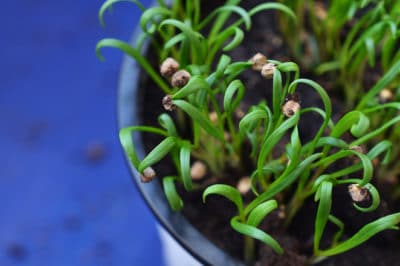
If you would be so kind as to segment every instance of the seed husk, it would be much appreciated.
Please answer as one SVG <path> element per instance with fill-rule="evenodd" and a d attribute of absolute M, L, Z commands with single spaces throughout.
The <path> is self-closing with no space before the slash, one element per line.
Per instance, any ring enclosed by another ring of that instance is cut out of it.
<path fill-rule="evenodd" d="M 169 111 L 173 111 L 177 108 L 176 107 L 173 103 L 172 97 L 170 95 L 166 95 L 162 100 L 162 104 L 165 110 Z"/>
<path fill-rule="evenodd" d="M 296 112 L 300 110 L 301 107 L 299 102 L 298 102 L 294 100 L 290 100 L 283 104 L 282 110 L 283 114 L 287 117 L 289 117 L 293 116 Z"/>
<path fill-rule="evenodd" d="M 266 79 L 270 79 L 272 78 L 275 71 L 277 67 L 276 64 L 270 63 L 264 64 L 261 70 L 261 75 Z"/>
<path fill-rule="evenodd" d="M 172 75 L 171 81 L 171 85 L 174 87 L 182 88 L 183 87 L 187 84 L 191 77 L 190 73 L 185 70 L 179 70 Z"/>
<path fill-rule="evenodd" d="M 267 64 L 267 57 L 264 55 L 260 53 L 256 53 L 249 61 L 253 63 L 252 68 L 252 69 L 257 71 L 261 71 L 264 65 Z"/>
<path fill-rule="evenodd" d="M 169 57 L 165 59 L 160 66 L 160 73 L 163 77 L 167 78 L 171 78 L 174 73 L 176 73 L 179 69 L 179 63 L 174 59 L 170 57 Z"/>
<path fill-rule="evenodd" d="M 141 182 L 146 183 L 150 182 L 151 181 L 156 177 L 156 173 L 155 171 L 152 167 L 148 167 L 144 169 L 141 175 Z"/>
<path fill-rule="evenodd" d="M 249 192 L 251 188 L 251 181 L 250 177 L 246 176 L 245 176 L 241 178 L 240 179 L 237 184 L 237 188 L 239 192 L 243 195 Z"/>
<path fill-rule="evenodd" d="M 348 186 L 348 191 L 351 197 L 354 202 L 361 202 L 369 200 L 370 196 L 368 189 L 361 187 L 357 184 L 352 184 Z"/>
<path fill-rule="evenodd" d="M 394 97 L 392 91 L 386 88 L 381 91 L 380 90 L 379 97 L 379 102 L 381 103 L 385 103 L 389 102 L 394 99 L 392 98 Z"/>
<path fill-rule="evenodd" d="M 207 167 L 203 162 L 199 161 L 195 161 L 191 167 L 190 172 L 190 174 L 193 180 L 200 180 L 204 178 L 207 172 Z"/>

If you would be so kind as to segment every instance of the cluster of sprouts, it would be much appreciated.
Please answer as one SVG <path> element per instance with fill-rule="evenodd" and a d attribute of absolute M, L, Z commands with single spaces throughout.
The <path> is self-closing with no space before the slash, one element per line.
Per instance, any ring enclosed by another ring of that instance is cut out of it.
<path fill-rule="evenodd" d="M 290 224 L 307 199 L 314 198 L 317 205 L 314 227 L 313 252 L 310 260 L 315 262 L 327 257 L 342 253 L 360 245 L 376 234 L 387 229 L 395 229 L 400 220 L 400 213 L 391 214 L 366 224 L 350 237 L 344 238 L 346 225 L 332 210 L 333 190 L 346 185 L 354 208 L 361 212 L 373 212 L 380 204 L 380 196 L 375 184 L 388 176 L 397 176 L 400 172 L 397 159 L 400 149 L 393 144 L 399 139 L 400 131 L 394 126 L 400 121 L 398 85 L 400 78 L 400 52 L 396 50 L 399 38 L 400 4 L 393 1 L 333 1 L 328 8 L 322 2 L 308 1 L 282 1 L 259 4 L 247 11 L 241 7 L 238 0 L 229 0 L 208 14 L 202 14 L 200 0 L 188 1 L 174 1 L 171 6 L 160 0 L 158 6 L 145 9 L 138 1 L 134 1 L 143 11 L 140 22 L 143 32 L 135 46 L 116 39 L 102 39 L 95 48 L 101 58 L 100 50 L 106 46 L 120 49 L 138 62 L 166 96 L 159 100 L 166 111 L 158 116 L 159 127 L 135 125 L 120 130 L 120 140 L 132 164 L 140 174 L 144 183 L 156 178 L 155 169 L 158 162 L 169 156 L 176 170 L 176 175 L 157 175 L 164 189 L 165 195 L 172 209 L 177 211 L 183 209 L 184 203 L 176 188 L 181 185 L 189 194 L 192 189 L 202 189 L 205 204 L 208 197 L 218 195 L 226 198 L 236 206 L 237 213 L 231 220 L 232 229 L 245 236 L 244 258 L 248 262 L 254 261 L 254 243 L 259 240 L 281 255 L 284 251 L 280 244 L 267 232 L 260 229 L 260 224 L 273 211 L 278 209 L 286 227 Z M 233 62 L 229 53 L 241 44 L 246 32 L 251 29 L 253 16 L 261 12 L 272 14 L 271 10 L 278 12 L 281 29 L 297 63 L 273 60 L 258 52 L 252 59 Z M 333 121 L 331 98 L 323 87 L 313 80 L 300 77 L 300 68 L 333 77 L 348 109 L 338 121 Z M 247 111 L 240 108 L 247 89 L 241 77 L 251 70 L 260 72 L 260 78 L 270 85 L 264 88 L 272 90 L 272 97 L 253 104 Z M 132 137 L 135 132 L 160 135 L 163 139 L 143 158 L 138 158 Z M 299 133 L 299 122 L 307 113 L 313 113 L 322 118 L 311 140 L 304 140 Z M 320 97 L 322 107 L 302 105 L 295 90 L 300 86 L 306 87 Z M 142 55 L 142 48 L 145 39 L 150 39 L 152 47 L 159 54 L 160 72 Z M 366 88 L 362 77 L 367 68 L 376 66 L 376 59 L 381 59 L 380 77 Z M 333 224 L 338 228 L 329 245 L 322 249 L 320 244 L 328 223 Z M 221 183 L 219 177 L 226 176 L 227 169 L 239 175 L 230 177 L 237 181 L 236 187 Z M 106 0 L 99 13 L 102 22 L 105 11 L 118 1 Z M 350 22 L 353 27 L 343 39 L 342 28 Z M 394 10 L 387 9 L 390 3 L 394 5 Z"/>

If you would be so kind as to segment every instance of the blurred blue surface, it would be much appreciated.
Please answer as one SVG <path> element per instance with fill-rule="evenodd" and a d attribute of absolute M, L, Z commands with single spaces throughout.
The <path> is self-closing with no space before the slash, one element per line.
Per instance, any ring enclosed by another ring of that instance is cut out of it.
<path fill-rule="evenodd" d="M 1 7 L 0 78 L 0 203 L 0 265 L 162 265 L 161 248 L 155 226 L 155 220 L 131 182 L 117 138 L 116 117 L 116 92 L 119 69 L 123 54 L 115 50 L 104 50 L 105 63 L 100 62 L 95 56 L 94 49 L 97 41 L 104 37 L 114 37 L 128 40 L 139 18 L 139 9 L 131 3 L 124 2 L 116 5 L 112 13 L 106 13 L 106 28 L 100 28 L 96 13 L 104 0 L 82 1 L 61 0 L 57 1 L 44 0 L 32 1 L 5 1 Z M 142 1 L 147 5 L 151 1 Z"/>

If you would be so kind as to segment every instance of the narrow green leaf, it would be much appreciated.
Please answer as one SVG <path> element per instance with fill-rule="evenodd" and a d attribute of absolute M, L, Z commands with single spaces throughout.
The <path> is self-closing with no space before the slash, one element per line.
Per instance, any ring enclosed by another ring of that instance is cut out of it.
<path fill-rule="evenodd" d="M 274 72 L 273 77 L 273 106 L 274 120 L 276 120 L 282 112 L 281 110 L 284 99 L 282 95 L 282 89 L 283 91 L 282 84 L 282 79 L 280 71 L 277 68 Z"/>
<path fill-rule="evenodd" d="M 221 36 L 221 40 L 220 42 L 224 41 L 230 37 L 228 36 L 233 36 L 232 40 L 221 49 L 225 52 L 226 52 L 230 51 L 237 47 L 242 41 L 244 37 L 244 33 L 243 32 L 240 28 L 234 27 L 235 28 L 230 28 L 220 34 L 218 38 Z M 224 34 L 226 34 L 226 38 L 225 36 Z"/>
<path fill-rule="evenodd" d="M 359 119 L 357 123 L 352 125 L 350 131 L 354 137 L 359 137 L 365 134 L 365 133 L 368 129 L 370 124 L 369 119 L 367 116 L 360 112 L 359 115 Z"/>
<path fill-rule="evenodd" d="M 261 121 L 259 120 L 265 120 L 265 124 L 266 132 L 270 131 L 268 130 L 271 126 L 272 122 L 272 114 L 268 107 L 264 108 L 261 108 L 257 107 L 255 108 L 254 108 L 241 119 L 239 123 L 239 131 L 241 135 L 244 135 L 246 132 L 250 132 L 254 130 L 256 125 Z"/>
<path fill-rule="evenodd" d="M 206 48 L 206 43 L 204 37 L 200 33 L 195 31 L 188 25 L 181 21 L 174 19 L 165 19 L 160 23 L 159 28 L 160 31 L 163 31 L 163 27 L 165 27 L 169 25 L 177 28 L 183 32 L 183 34 L 187 36 L 188 45 L 189 45 L 194 48 L 195 53 L 198 57 L 198 59 L 203 59 L 205 58 Z"/>
<path fill-rule="evenodd" d="M 186 142 L 182 142 L 180 152 L 180 169 L 182 180 L 183 183 L 186 190 L 188 191 L 192 190 L 192 179 L 190 173 L 190 161 L 191 147 L 190 143 L 185 141 Z"/>
<path fill-rule="evenodd" d="M 311 167 L 315 168 L 313 167 L 323 166 L 324 168 L 337 161 L 342 158 L 350 157 L 355 155 L 356 156 L 360 159 L 363 171 L 363 175 L 361 183 L 362 186 L 366 184 L 371 180 L 373 173 L 373 166 L 370 158 L 366 155 L 356 151 L 352 150 L 342 150 L 338 152 L 337 152 L 322 159 L 316 163 Z M 336 178 L 344 175 L 349 173 L 344 173 L 343 170 L 339 170 L 339 171 L 331 173 L 330 176 L 332 176 Z M 352 169 L 352 165 L 351 167 L 345 168 L 348 169 Z M 357 167 L 356 169 L 352 170 L 356 171 Z"/>
<path fill-rule="evenodd" d="M 223 74 L 226 68 L 230 65 L 231 61 L 231 57 L 227 56 L 229 55 L 222 54 L 218 62 L 215 72 L 216 78 L 219 79 Z"/>
<path fill-rule="evenodd" d="M 157 128 L 152 127 L 138 126 L 132 126 L 130 127 L 122 128 L 119 133 L 119 136 L 120 142 L 125 152 L 133 165 L 137 170 L 140 162 L 136 153 L 136 149 L 135 148 L 132 134 L 136 131 L 140 131 L 157 134 L 165 136 L 167 136 L 167 132 L 164 131 Z"/>
<path fill-rule="evenodd" d="M 252 16 L 259 12 L 271 9 L 279 10 L 287 15 L 295 21 L 296 21 L 296 16 L 294 12 L 289 8 L 285 5 L 280 3 L 262 3 L 264 4 L 257 5 L 257 6 L 253 8 L 248 12 L 250 16 Z"/>
<path fill-rule="evenodd" d="M 146 9 L 145 8 L 139 1 L 135 0 L 106 0 L 102 5 L 100 9 L 98 14 L 98 18 L 100 22 L 100 23 L 103 27 L 105 25 L 104 20 L 104 13 L 107 11 L 105 10 L 111 9 L 114 4 L 120 2 L 131 2 L 137 5 L 142 12 Z"/>
<path fill-rule="evenodd" d="M 181 109 L 186 113 L 195 121 L 207 132 L 211 135 L 218 139 L 222 141 L 224 141 L 224 137 L 222 133 L 210 122 L 208 117 L 206 118 L 204 114 L 203 114 L 195 107 L 189 103 L 183 100 L 174 100 L 173 103 L 175 105 Z"/>
<path fill-rule="evenodd" d="M 332 202 L 332 190 L 333 186 L 331 182 L 325 181 L 321 183 L 319 189 L 318 187 L 319 193 L 319 201 L 317 213 L 315 222 L 314 239 L 314 254 L 319 250 L 320 241 L 321 239 L 330 214 Z"/>
<path fill-rule="evenodd" d="M 155 147 L 140 163 L 138 167 L 138 171 L 141 172 L 146 168 L 153 165 L 158 162 L 165 157 L 176 144 L 177 140 L 176 137 L 171 137 L 166 138 Z"/>
<path fill-rule="evenodd" d="M 175 46 L 176 45 L 182 42 L 186 39 L 186 35 L 183 33 L 179 33 L 177 34 L 164 43 L 164 49 L 168 50 Z"/>
<path fill-rule="evenodd" d="M 296 125 L 291 135 L 291 140 L 290 144 L 293 149 L 293 151 L 294 153 L 299 155 L 301 147 L 302 147 L 298 130 L 298 128 Z"/>
<path fill-rule="evenodd" d="M 340 238 L 343 234 L 344 230 L 344 223 L 336 217 L 332 215 L 329 215 L 329 221 L 336 225 L 339 229 L 337 233 L 336 232 L 333 238 L 332 245 L 333 246 L 335 246 L 337 242 L 338 242 Z"/>
<path fill-rule="evenodd" d="M 378 156 L 382 153 L 386 153 L 385 154 L 384 158 L 381 163 L 384 165 L 388 163 L 390 161 L 392 152 L 392 146 L 393 146 L 392 142 L 391 142 L 387 140 L 383 140 L 377 144 L 368 152 L 367 156 L 372 160 Z"/>
<path fill-rule="evenodd" d="M 347 113 L 337 122 L 337 123 L 330 133 L 331 137 L 338 138 L 349 129 L 352 129 L 352 133 L 357 133 L 356 135 L 360 136 L 360 135 L 364 134 L 366 130 L 369 127 L 366 127 L 366 120 L 369 120 L 368 119 L 362 112 L 358 111 L 351 111 Z M 362 121 L 359 120 L 364 120 Z"/>
<path fill-rule="evenodd" d="M 165 195 L 172 210 L 177 211 L 181 210 L 183 207 L 183 202 L 176 190 L 174 180 L 175 182 L 175 177 L 171 176 L 168 176 L 163 178 L 163 186 Z"/>
<path fill-rule="evenodd" d="M 362 227 L 355 235 L 343 242 L 332 248 L 322 251 L 320 251 L 316 254 L 319 256 L 331 256 L 345 252 L 351 249 L 360 245 L 376 234 L 384 230 L 391 229 L 400 222 L 400 213 L 396 213 L 381 218 Z"/>
<path fill-rule="evenodd" d="M 272 183 L 270 185 L 266 190 L 251 202 L 245 209 L 245 214 L 247 214 L 253 209 L 261 203 L 272 198 L 275 195 L 291 185 L 295 180 L 296 182 L 297 177 L 301 174 L 310 166 L 312 162 L 319 158 L 324 154 L 321 153 L 316 153 L 308 157 L 295 167 L 289 167 Z"/>
<path fill-rule="evenodd" d="M 362 187 L 367 188 L 369 192 L 372 199 L 372 202 L 370 206 L 365 208 L 366 207 L 361 207 L 359 206 L 355 203 L 353 203 L 353 206 L 358 210 L 362 212 L 370 212 L 375 210 L 379 207 L 380 201 L 380 197 L 379 193 L 375 187 L 372 184 L 368 183 Z"/>
<path fill-rule="evenodd" d="M 364 143 L 370 139 L 375 137 L 382 133 L 383 132 L 388 128 L 399 122 L 400 122 L 400 116 L 395 116 L 394 118 L 382 125 L 376 129 L 366 134 L 352 142 L 350 145 L 360 145 Z"/>
<path fill-rule="evenodd" d="M 160 20 L 162 16 L 163 18 L 168 17 L 172 15 L 172 11 L 164 7 L 157 6 L 148 9 L 144 11 L 140 19 L 140 25 L 144 33 L 153 34 L 156 32 L 158 26 L 156 23 L 156 19 Z"/>
<path fill-rule="evenodd" d="M 283 254 L 283 250 L 279 243 L 269 235 L 264 232 L 256 227 L 239 222 L 239 217 L 236 216 L 231 219 L 231 225 L 233 229 L 242 234 L 256 239 L 261 241 L 273 249 L 276 253 L 281 254 Z"/>
<path fill-rule="evenodd" d="M 158 122 L 163 128 L 167 130 L 169 136 L 172 136 L 177 137 L 178 135 L 177 130 L 173 121 L 173 120 L 168 114 L 164 113 L 158 117 Z"/>
<path fill-rule="evenodd" d="M 399 75 L 400 71 L 400 60 L 393 64 L 390 68 L 390 69 L 386 71 L 383 77 L 361 98 L 361 100 L 355 109 L 359 110 L 363 109 L 365 105 L 369 102 L 383 89 Z"/>
<path fill-rule="evenodd" d="M 199 28 L 200 29 L 204 28 L 207 24 L 211 22 L 216 15 L 223 12 L 227 14 L 234 12 L 240 16 L 243 20 L 245 24 L 246 29 L 250 31 L 251 25 L 251 19 L 246 10 L 239 6 L 235 5 L 225 5 L 223 6 L 218 8 L 213 11 L 200 23 Z"/>
<path fill-rule="evenodd" d="M 239 215 L 241 217 L 243 217 L 243 201 L 241 195 L 237 189 L 231 186 L 223 184 L 215 184 L 206 188 L 203 193 L 203 202 L 205 202 L 208 195 L 214 194 L 222 196 L 226 198 L 235 204 Z"/>
<path fill-rule="evenodd" d="M 324 146 L 335 147 L 343 149 L 348 149 L 349 145 L 344 141 L 341 139 L 328 136 L 326 137 L 321 137 L 316 144 L 314 148 L 319 148 Z M 310 147 L 313 143 L 310 142 L 303 146 L 303 148 L 304 152 L 308 151 Z"/>
<path fill-rule="evenodd" d="M 375 65 L 375 46 L 373 38 L 366 38 L 364 42 L 365 42 L 365 46 L 367 51 L 367 53 L 369 64 L 371 67 Z"/>
<path fill-rule="evenodd" d="M 272 211 L 278 207 L 276 200 L 269 200 L 263 203 L 262 203 L 256 207 L 250 212 L 247 220 L 247 224 L 252 226 L 257 227 L 266 216 Z"/>
<path fill-rule="evenodd" d="M 320 115 L 324 121 L 325 120 L 328 119 L 325 111 L 320 108 L 316 107 L 308 107 L 306 108 L 302 108 L 300 111 L 301 115 L 302 114 L 309 112 L 314 112 Z M 332 119 L 329 119 L 328 126 L 331 130 L 334 126 L 334 124 L 332 120 Z"/>
<path fill-rule="evenodd" d="M 330 61 L 328 62 L 324 62 L 318 65 L 314 70 L 317 75 L 321 75 L 327 72 L 335 71 L 340 69 L 341 67 L 340 61 Z"/>
<path fill-rule="evenodd" d="M 96 53 L 98 57 L 102 60 L 104 59 L 101 53 L 101 49 L 107 47 L 116 48 L 122 51 L 137 61 L 142 68 L 146 71 L 153 80 L 166 94 L 170 94 L 170 88 L 160 76 L 153 68 L 146 58 L 142 56 L 139 50 L 132 47 L 127 43 L 119 40 L 109 38 L 111 39 L 103 39 L 97 43 L 96 49 Z"/>
<path fill-rule="evenodd" d="M 267 158 L 270 153 L 275 146 L 287 131 L 288 131 L 298 123 L 299 117 L 299 112 L 296 112 L 293 116 L 284 121 L 281 125 L 270 134 L 262 144 L 257 163 L 257 170 L 260 175 L 261 171 L 263 166 L 264 165 Z"/>
<path fill-rule="evenodd" d="M 231 113 L 235 110 L 240 103 L 243 98 L 245 88 L 243 84 L 240 80 L 235 80 L 230 83 L 225 91 L 224 96 L 223 105 L 226 112 Z M 235 93 L 236 97 L 234 98 Z"/>
<path fill-rule="evenodd" d="M 244 71 L 250 68 L 253 64 L 254 63 L 248 62 L 234 62 L 228 66 L 224 72 L 225 75 L 229 75 L 229 78 L 225 79 L 229 82 L 234 79 L 240 74 Z"/>
<path fill-rule="evenodd" d="M 208 84 L 204 79 L 203 77 L 199 76 L 193 76 L 185 86 L 180 89 L 174 94 L 172 95 L 172 99 L 176 100 L 178 99 L 182 99 L 200 90 L 204 90 L 206 91 L 210 90 L 210 88 Z"/>
<path fill-rule="evenodd" d="M 288 88 L 289 93 L 294 93 L 294 91 L 298 84 L 305 84 L 307 85 L 316 91 L 319 95 L 320 96 L 324 106 L 325 114 L 325 118 L 321 126 L 318 131 L 314 137 L 313 142 L 313 146 L 315 146 L 319 139 L 321 137 L 329 123 L 331 118 L 332 112 L 332 107 L 329 95 L 327 93 L 322 86 L 311 80 L 307 79 L 296 79 L 298 80 L 294 80 L 289 86 L 289 90 Z M 314 151 L 312 150 L 309 152 L 311 153 Z"/>

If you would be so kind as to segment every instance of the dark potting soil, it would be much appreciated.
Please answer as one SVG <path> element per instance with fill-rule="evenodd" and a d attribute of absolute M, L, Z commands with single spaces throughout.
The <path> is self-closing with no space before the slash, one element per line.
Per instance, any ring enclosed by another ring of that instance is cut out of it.
<path fill-rule="evenodd" d="M 289 227 L 285 230 L 279 210 L 272 213 L 266 218 L 261 227 L 279 242 L 285 251 L 284 255 L 277 255 L 272 249 L 265 245 L 257 243 L 258 253 L 256 265 L 261 266 L 266 265 L 295 266 L 307 265 L 307 260 L 312 253 L 313 230 L 317 204 L 309 198 L 300 210 Z M 217 196 L 211 196 L 207 199 L 207 203 L 203 204 L 201 197 L 206 183 L 213 181 L 213 176 L 202 183 L 197 183 L 199 189 L 187 193 L 181 186 L 178 190 L 184 201 L 183 213 L 195 227 L 214 243 L 233 256 L 241 259 L 243 254 L 243 237 L 230 227 L 230 219 L 236 214 L 233 204 L 226 200 Z M 393 231 L 383 231 L 358 247 L 339 255 L 324 260 L 317 265 L 331 266 L 340 265 L 348 266 L 371 265 L 397 265 L 400 258 L 400 233 Z M 276 28 L 276 18 L 273 12 L 267 12 L 254 17 L 252 30 L 248 32 L 242 45 L 235 49 L 230 55 L 234 61 L 242 61 L 247 60 L 259 51 L 269 58 L 281 61 L 291 61 L 290 54 Z M 342 239 L 350 238 L 356 231 L 369 222 L 383 216 L 399 210 L 395 203 L 381 193 L 381 206 L 375 211 L 371 213 L 361 213 L 354 208 L 345 185 L 334 189 L 332 213 L 343 221 L 345 225 L 345 233 Z M 143 103 L 140 115 L 144 124 L 157 126 L 157 116 L 164 111 L 161 105 L 161 100 L 164 96 L 151 80 L 141 74 L 140 89 Z M 247 88 L 245 98 L 240 107 L 246 111 L 251 105 L 256 104 L 262 99 L 271 104 L 272 81 L 263 79 L 259 73 L 248 70 L 241 77 Z M 345 111 L 339 97 L 330 90 L 332 82 L 311 75 L 307 73 L 301 73 L 301 77 L 313 79 L 326 88 L 331 97 L 333 108 L 333 120 L 337 121 Z M 303 140 L 309 140 L 318 130 L 321 120 L 318 116 L 311 114 L 301 118 L 299 130 Z M 322 107 L 322 102 L 316 93 L 306 87 L 300 86 L 297 90 L 300 96 L 302 107 L 315 106 Z M 225 176 L 218 177 L 218 183 L 223 183 L 235 186 L 239 178 L 250 173 L 239 173 L 228 170 Z M 162 173 L 159 177 L 177 173 L 167 159 L 155 166 L 157 173 Z M 321 244 L 322 248 L 327 247 L 330 240 L 337 230 L 333 225 L 328 223 Z M 144 134 L 143 139 L 147 152 L 161 141 L 154 135 Z M 261 1 L 243 1 L 246 9 Z M 391 191 L 383 184 L 376 184 L 380 191 Z M 343 168 L 345 162 L 340 162 L 336 167 Z M 154 55 L 148 54 L 156 66 Z M 250 201 L 251 195 L 244 198 Z"/>

